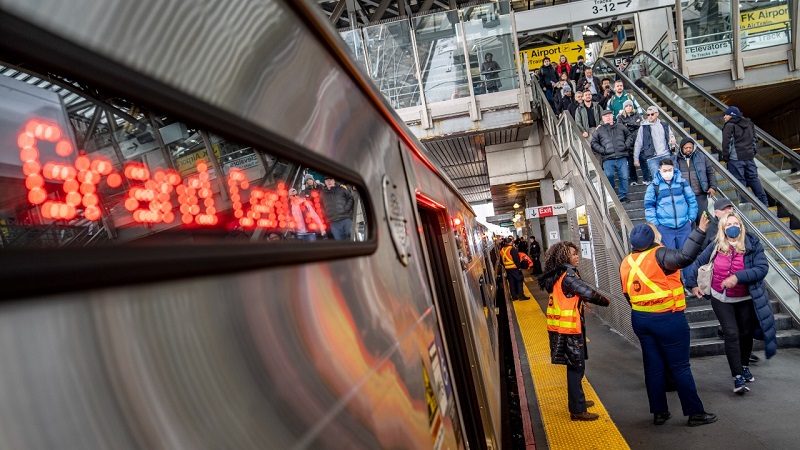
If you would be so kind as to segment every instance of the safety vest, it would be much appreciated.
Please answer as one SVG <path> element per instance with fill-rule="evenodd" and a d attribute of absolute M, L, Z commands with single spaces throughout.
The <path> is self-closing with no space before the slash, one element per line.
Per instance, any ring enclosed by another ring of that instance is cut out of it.
<path fill-rule="evenodd" d="M 517 265 L 515 264 L 511 255 L 512 246 L 506 246 L 501 249 L 501 253 L 503 261 L 504 267 L 507 269 L 518 269 Z"/>
<path fill-rule="evenodd" d="M 629 295 L 633 310 L 654 313 L 681 311 L 685 309 L 685 294 L 680 278 L 680 271 L 676 271 L 670 275 L 666 275 L 658 265 L 656 259 L 656 251 L 660 246 L 638 254 L 634 260 L 634 254 L 629 255 L 623 261 L 620 271 L 623 288 L 623 292 Z"/>
<path fill-rule="evenodd" d="M 554 331 L 563 334 L 582 334 L 579 305 L 579 296 L 575 295 L 571 297 L 567 297 L 562 290 L 562 283 L 566 272 L 555 282 L 552 294 L 550 294 L 546 313 L 547 317 L 547 327 L 548 331 Z"/>

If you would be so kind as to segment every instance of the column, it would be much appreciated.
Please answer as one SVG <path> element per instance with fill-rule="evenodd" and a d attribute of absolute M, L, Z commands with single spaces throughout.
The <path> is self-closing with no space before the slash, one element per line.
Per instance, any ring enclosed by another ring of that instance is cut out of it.
<path fill-rule="evenodd" d="M 545 231 L 546 237 L 541 241 L 545 243 L 547 248 L 556 243 L 561 241 L 558 220 L 557 216 L 544 218 Z M 552 179 L 542 179 L 540 182 L 540 192 L 543 205 L 551 205 L 557 203 Z"/>

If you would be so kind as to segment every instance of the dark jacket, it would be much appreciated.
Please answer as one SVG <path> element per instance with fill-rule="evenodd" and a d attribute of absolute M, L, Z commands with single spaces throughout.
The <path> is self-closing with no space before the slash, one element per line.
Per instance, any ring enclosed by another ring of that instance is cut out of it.
<path fill-rule="evenodd" d="M 731 154 L 732 150 L 736 155 L 735 159 L 741 161 L 746 161 L 753 160 L 755 155 L 755 132 L 753 123 L 750 119 L 739 116 L 732 116 L 724 125 L 722 131 L 722 145 L 720 157 L 720 161 L 727 161 L 731 159 Z"/>
<path fill-rule="evenodd" d="M 756 330 L 755 337 L 765 341 L 765 354 L 768 359 L 775 355 L 777 347 L 776 327 L 764 280 L 769 270 L 769 266 L 762 243 L 752 234 L 745 234 L 745 240 L 744 269 L 735 273 L 739 283 L 747 286 L 752 297 L 759 326 Z M 708 245 L 698 257 L 692 266 L 686 282 L 687 287 L 693 288 L 697 286 L 697 276 L 699 267 L 708 263 L 714 248 L 712 236 L 712 245 Z"/>
<path fill-rule="evenodd" d="M 719 218 L 714 215 L 708 225 L 705 239 L 702 245 L 702 250 L 706 250 L 704 249 L 715 240 L 719 225 Z"/>
<path fill-rule="evenodd" d="M 603 91 L 602 90 L 602 86 L 600 81 L 596 75 L 593 75 L 592 80 L 593 78 L 594 85 L 598 96 L 602 96 Z M 578 81 L 576 85 L 576 89 L 583 91 L 586 83 L 588 82 L 585 76 L 582 76 Z"/>
<path fill-rule="evenodd" d="M 586 66 L 585 63 L 577 63 L 573 64 L 570 73 L 570 79 L 576 82 L 585 75 L 585 70 Z"/>
<path fill-rule="evenodd" d="M 324 219 L 329 223 L 348 218 L 352 218 L 352 213 L 354 202 L 353 196 L 349 189 L 337 184 L 333 188 L 329 189 L 325 185 L 320 190 L 320 196 L 326 217 Z"/>
<path fill-rule="evenodd" d="M 566 272 L 561 287 L 565 295 L 570 296 L 575 295 L 579 296 L 578 308 L 581 315 L 581 322 L 583 333 L 579 335 L 571 334 L 561 334 L 554 332 L 549 332 L 552 363 L 581 367 L 587 357 L 587 352 L 585 342 L 585 326 L 583 312 L 583 303 L 587 302 L 607 307 L 610 303 L 609 298 L 594 287 L 580 279 L 578 269 L 567 264 L 545 273 L 538 277 L 539 286 L 551 294 L 559 277 Z"/>
<path fill-rule="evenodd" d="M 683 246 L 680 250 L 673 249 L 662 246 L 656 249 L 655 254 L 656 261 L 660 269 L 668 276 L 673 274 L 681 269 L 691 266 L 694 262 L 701 250 L 701 246 L 706 234 L 698 228 L 695 228 L 690 234 Z M 655 243 L 649 247 L 638 252 L 634 250 L 633 254 L 635 255 L 660 245 Z M 629 294 L 623 294 L 629 302 L 630 302 Z M 622 280 L 623 284 L 627 281 Z"/>
<path fill-rule="evenodd" d="M 625 115 L 623 110 L 617 117 L 617 122 L 625 126 L 633 136 L 636 136 L 639 128 L 641 125 L 642 119 L 641 115 L 634 111 L 631 115 Z M 635 138 L 633 142 L 628 148 L 629 155 L 633 155 L 633 149 L 635 142 Z"/>
<path fill-rule="evenodd" d="M 620 124 L 612 124 L 614 125 L 603 124 L 593 134 L 591 140 L 591 148 L 598 156 L 603 161 L 620 158 L 628 156 L 628 148 L 633 145 L 633 140 L 636 136 L 631 134 L 625 126 Z"/>
<path fill-rule="evenodd" d="M 688 181 L 692 187 L 693 191 L 696 195 L 705 195 L 710 188 L 717 189 L 717 182 L 714 170 L 703 153 L 697 151 L 697 147 L 695 145 L 693 152 L 688 158 L 683 155 L 682 149 L 685 144 L 692 141 L 688 138 L 684 138 L 681 142 L 678 150 L 672 157 L 674 164 L 680 171 L 684 179 Z M 697 187 L 692 186 L 692 179 L 697 180 Z"/>
<path fill-rule="evenodd" d="M 574 116 L 574 112 L 577 104 L 574 100 L 574 96 L 560 96 L 558 101 L 556 103 L 556 113 L 559 114 L 565 111 L 567 111 Z"/>
<path fill-rule="evenodd" d="M 582 132 L 586 132 L 591 135 L 595 128 L 589 126 L 588 113 L 591 113 L 595 119 L 596 126 L 602 124 L 601 111 L 599 106 L 596 102 L 592 102 L 591 108 L 587 111 L 584 102 L 580 102 L 575 108 L 574 117 L 579 130 Z"/>
<path fill-rule="evenodd" d="M 530 255 L 530 256 L 534 258 L 538 258 L 540 255 L 541 251 L 541 247 L 538 241 L 533 241 L 529 243 Z"/>
<path fill-rule="evenodd" d="M 549 66 L 541 66 L 539 74 L 539 82 L 542 87 L 548 89 L 552 89 L 554 84 L 559 81 L 559 77 L 556 72 L 555 68 L 552 64 Z"/>

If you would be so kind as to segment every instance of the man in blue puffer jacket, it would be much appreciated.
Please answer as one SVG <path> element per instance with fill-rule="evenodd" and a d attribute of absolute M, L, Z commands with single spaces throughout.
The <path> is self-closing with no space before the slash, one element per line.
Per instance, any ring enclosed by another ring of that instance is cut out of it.
<path fill-rule="evenodd" d="M 685 180 L 671 159 L 667 158 L 660 161 L 659 171 L 654 175 L 653 181 L 647 188 L 644 200 L 645 217 L 646 221 L 655 225 L 662 236 L 662 244 L 668 248 L 681 249 L 692 230 L 692 220 L 697 217 L 698 207 L 696 199 L 689 182 Z M 685 280 L 688 273 L 687 269 L 683 269 Z"/>

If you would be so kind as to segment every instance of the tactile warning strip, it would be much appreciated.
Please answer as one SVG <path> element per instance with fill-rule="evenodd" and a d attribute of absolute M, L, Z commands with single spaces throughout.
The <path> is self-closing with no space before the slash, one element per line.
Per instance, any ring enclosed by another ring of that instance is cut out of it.
<path fill-rule="evenodd" d="M 569 416 L 566 381 L 566 366 L 550 364 L 549 340 L 546 328 L 546 317 L 534 299 L 527 301 L 513 301 L 515 312 L 527 354 L 540 411 L 549 446 L 552 450 L 567 449 L 630 449 L 588 381 L 584 378 L 584 390 L 587 400 L 594 400 L 595 405 L 588 410 L 601 415 L 598 420 L 590 422 L 572 421 Z M 527 296 L 532 296 L 526 285 L 525 290 Z M 589 359 L 586 364 L 592 364 Z"/>

